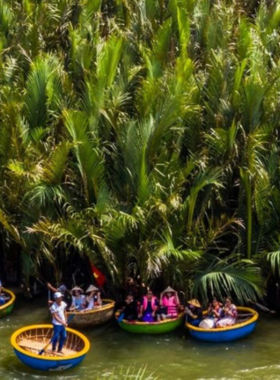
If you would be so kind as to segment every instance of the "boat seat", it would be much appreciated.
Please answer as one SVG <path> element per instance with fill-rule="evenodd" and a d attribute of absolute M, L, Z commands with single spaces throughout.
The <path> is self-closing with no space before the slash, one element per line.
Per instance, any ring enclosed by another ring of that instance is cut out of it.
<path fill-rule="evenodd" d="M 29 339 L 22 339 L 18 344 L 24 349 L 28 349 L 33 351 L 35 353 L 39 353 L 46 344 L 48 342 L 43 342 L 33 341 Z M 67 348 L 63 348 L 63 353 L 54 352 L 50 349 L 47 349 L 45 352 L 47 356 L 59 356 L 63 357 L 64 356 L 68 356 L 75 355 L 77 352 L 73 350 L 71 350 Z"/>

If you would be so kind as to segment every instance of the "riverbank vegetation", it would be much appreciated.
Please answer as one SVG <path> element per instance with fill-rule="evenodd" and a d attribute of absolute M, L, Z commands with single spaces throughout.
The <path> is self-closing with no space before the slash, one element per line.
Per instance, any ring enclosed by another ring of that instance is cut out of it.
<path fill-rule="evenodd" d="M 59 281 L 81 263 L 89 259 L 107 275 L 107 285 L 117 289 L 122 287 L 127 276 L 140 275 L 144 284 L 170 284 L 190 294 L 206 299 L 210 293 L 220 295 L 231 292 L 241 302 L 263 296 L 268 285 L 277 283 L 280 258 L 280 172 L 279 168 L 280 50 L 280 1 L 144 0 L 0 0 L 0 175 L 1 273 L 7 280 L 23 278 L 28 287 L 30 276 Z"/>

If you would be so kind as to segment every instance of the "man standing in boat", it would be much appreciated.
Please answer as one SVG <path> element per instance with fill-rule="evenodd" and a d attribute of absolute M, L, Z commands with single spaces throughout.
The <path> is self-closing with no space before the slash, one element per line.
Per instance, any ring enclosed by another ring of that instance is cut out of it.
<path fill-rule="evenodd" d="M 52 351 L 56 351 L 57 342 L 58 343 L 58 347 L 57 352 L 61 353 L 67 337 L 66 329 L 67 325 L 66 318 L 66 307 L 67 307 L 66 303 L 62 300 L 64 296 L 59 292 L 55 292 L 54 297 L 55 301 L 50 308 L 50 311 L 52 315 L 52 321 L 54 330 L 53 334 L 52 343 Z"/>

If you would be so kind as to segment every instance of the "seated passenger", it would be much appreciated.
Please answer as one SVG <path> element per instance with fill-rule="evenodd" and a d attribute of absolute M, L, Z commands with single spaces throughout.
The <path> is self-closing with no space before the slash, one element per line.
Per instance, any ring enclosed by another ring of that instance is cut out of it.
<path fill-rule="evenodd" d="M 83 310 L 81 311 L 88 311 L 93 309 L 97 307 L 101 307 L 102 305 L 102 301 L 100 295 L 101 294 L 98 288 L 93 285 L 90 285 L 86 291 L 85 304 L 86 308 Z"/>
<path fill-rule="evenodd" d="M 202 320 L 203 319 L 203 315 L 201 306 L 198 300 L 197 299 L 193 299 L 188 301 L 188 305 L 185 310 L 186 314 L 186 322 L 187 322 L 195 326 L 198 326 Z"/>
<path fill-rule="evenodd" d="M 222 319 L 221 320 L 217 322 L 216 326 L 217 328 L 221 327 L 232 326 L 236 321 L 238 314 L 236 306 L 232 303 L 232 299 L 229 297 L 226 298 L 226 299 L 224 311 L 224 315 Z"/>
<path fill-rule="evenodd" d="M 176 318 L 178 315 L 178 308 L 180 303 L 177 292 L 170 287 L 169 286 L 166 290 L 161 293 L 160 298 L 160 308 L 157 313 L 157 321 L 164 320 L 167 318 Z"/>
<path fill-rule="evenodd" d="M 207 315 L 207 316 L 199 325 L 199 327 L 207 329 L 216 327 L 216 323 L 220 320 L 223 314 L 223 310 L 220 303 L 219 302 L 216 298 L 213 298 L 212 304 L 211 302 L 208 308 Z"/>
<path fill-rule="evenodd" d="M 123 309 L 118 319 L 120 321 L 123 319 L 130 321 L 133 321 L 137 319 L 138 315 L 138 308 L 137 301 L 135 300 L 132 292 L 130 292 L 129 294 L 128 292 L 126 299 L 123 304 Z"/>
<path fill-rule="evenodd" d="M 78 288 L 77 286 L 73 288 L 71 292 L 72 296 L 72 303 L 70 309 L 72 311 L 82 311 L 85 307 L 85 296 L 81 293 L 83 293 L 83 291 L 79 286 Z"/>
<path fill-rule="evenodd" d="M 154 295 L 153 297 L 153 293 L 150 289 L 145 297 L 144 295 L 140 308 L 140 311 L 138 317 L 141 320 L 145 322 L 154 322 L 156 313 L 159 307 L 159 303 L 157 298 Z"/>
<path fill-rule="evenodd" d="M 3 306 L 6 302 L 10 300 L 10 297 L 5 295 L 6 294 L 2 292 L 2 283 L 0 279 L 0 306 Z"/>
<path fill-rule="evenodd" d="M 0 306 L 4 305 L 5 303 L 5 297 L 3 293 L 2 292 L 2 284 L 0 279 Z"/>

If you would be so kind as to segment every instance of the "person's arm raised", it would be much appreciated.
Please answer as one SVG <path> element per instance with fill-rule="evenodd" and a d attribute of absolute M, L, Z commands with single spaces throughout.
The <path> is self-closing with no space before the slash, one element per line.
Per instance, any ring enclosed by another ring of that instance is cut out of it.
<path fill-rule="evenodd" d="M 54 293 L 58 291 L 58 289 L 54 287 L 49 283 L 47 283 L 47 288 L 53 292 L 54 292 Z"/>

